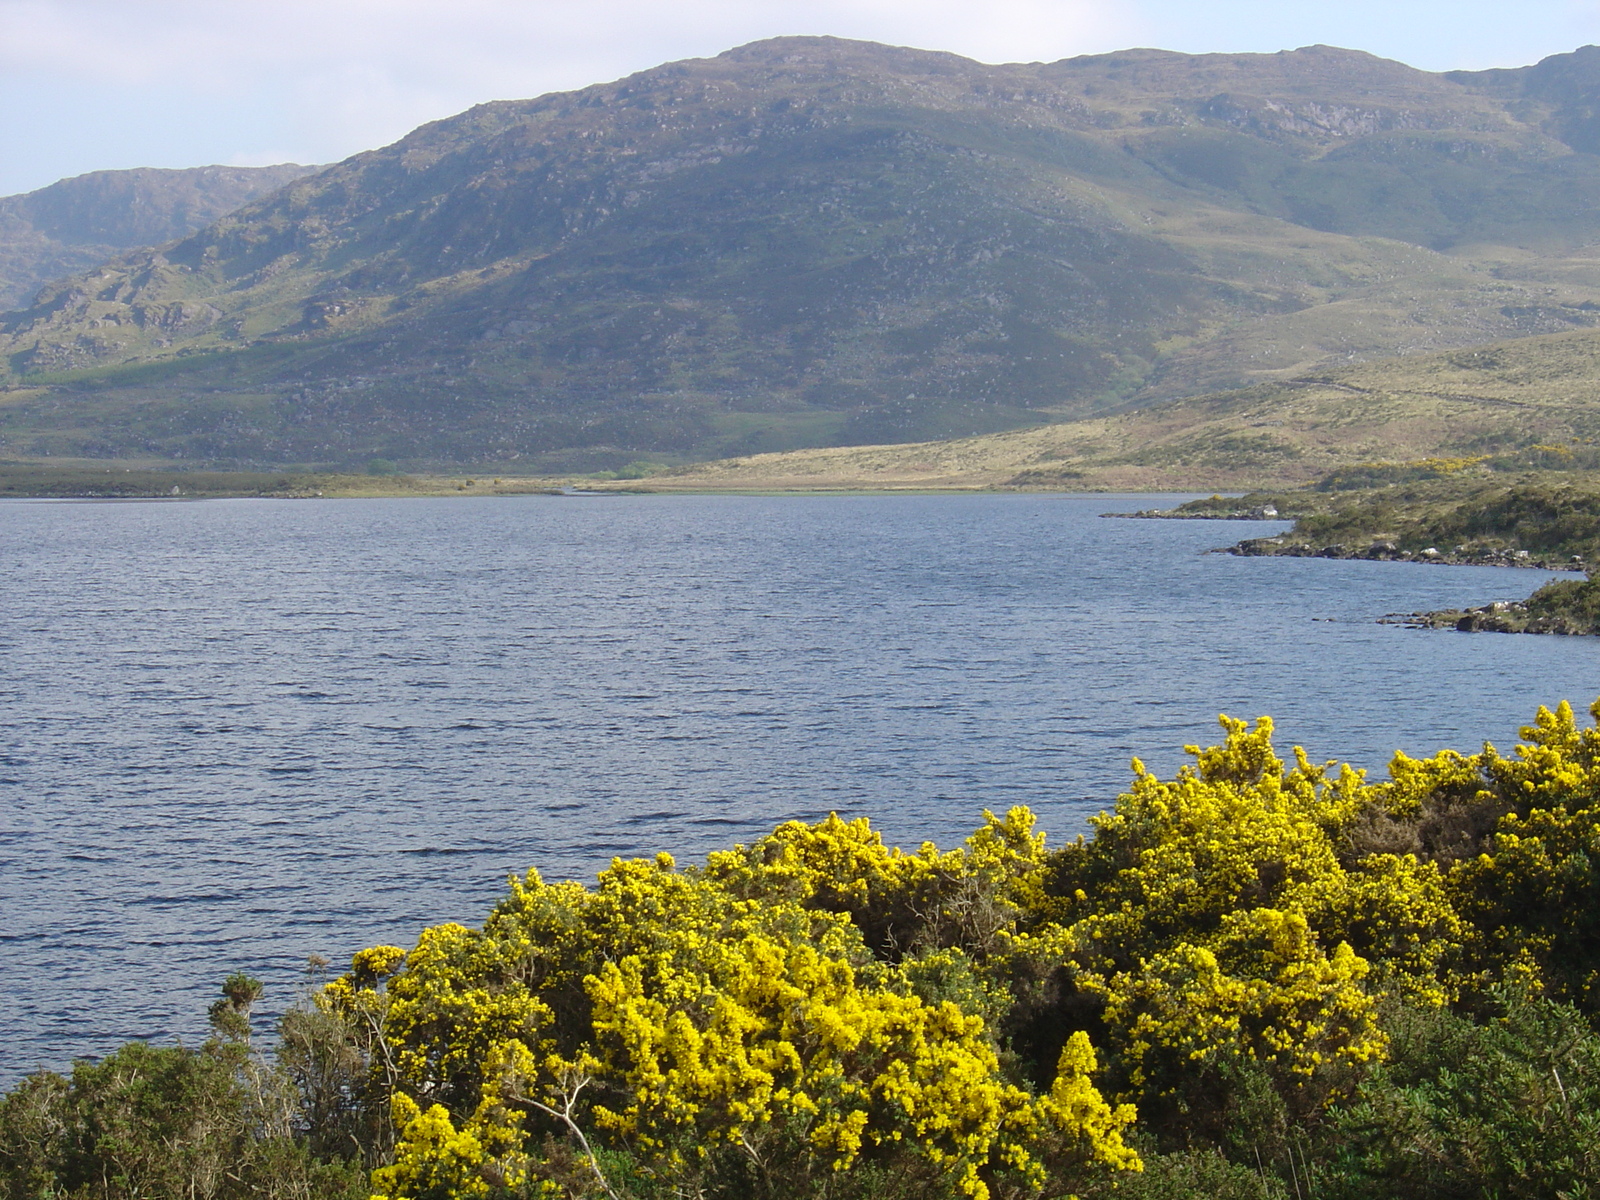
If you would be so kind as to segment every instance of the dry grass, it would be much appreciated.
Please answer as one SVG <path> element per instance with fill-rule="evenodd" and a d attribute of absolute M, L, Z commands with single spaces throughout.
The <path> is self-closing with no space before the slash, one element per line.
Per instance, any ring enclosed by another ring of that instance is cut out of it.
<path fill-rule="evenodd" d="M 1187 399 L 1125 413 L 976 437 L 915 444 L 842 447 L 725 459 L 656 476 L 647 481 L 651 490 L 915 490 L 1023 487 L 1091 491 L 1221 490 L 1294 487 L 1355 463 L 1511 451 L 1530 444 L 1579 442 L 1600 437 L 1600 333 L 1581 331 L 1506 342 L 1475 349 L 1379 361 L 1322 375 Z"/>

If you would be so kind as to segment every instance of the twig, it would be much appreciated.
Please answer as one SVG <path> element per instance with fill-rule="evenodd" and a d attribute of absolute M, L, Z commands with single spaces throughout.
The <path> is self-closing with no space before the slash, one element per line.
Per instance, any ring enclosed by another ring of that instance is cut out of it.
<path fill-rule="evenodd" d="M 751 1145 L 745 1134 L 741 1131 L 739 1137 L 740 1144 L 758 1170 L 765 1175 L 766 1171 L 765 1162 Z"/>
<path fill-rule="evenodd" d="M 1296 1163 L 1292 1138 L 1286 1141 L 1286 1147 L 1290 1162 L 1291 1178 L 1296 1194 L 1297 1200 L 1306 1200 L 1301 1190 L 1299 1178 L 1299 1173 Z"/>
<path fill-rule="evenodd" d="M 1312 1178 L 1304 1146 L 1299 1148 L 1299 1154 L 1301 1165 L 1301 1170 L 1306 1180 L 1306 1194 L 1307 1200 L 1311 1200 L 1313 1195 L 1312 1188 Z M 1291 1138 L 1291 1158 L 1295 1151 L 1294 1142 Z"/>
<path fill-rule="evenodd" d="M 622 1200 L 606 1179 L 600 1168 L 597 1158 L 583 1132 L 572 1116 L 572 1109 L 580 1092 L 591 1080 L 586 1077 L 577 1081 L 570 1091 L 562 1094 L 563 1109 L 559 1110 L 530 1097 L 521 1097 L 525 1102 L 554 1119 L 561 1121 L 576 1139 L 587 1158 L 594 1175 L 611 1200 Z"/>
<path fill-rule="evenodd" d="M 385 1063 L 388 1087 L 392 1090 L 398 1075 L 386 1037 L 383 1033 L 380 1022 L 369 1012 L 363 1011 L 363 1015 L 371 1028 L 376 1042 L 382 1052 Z"/>

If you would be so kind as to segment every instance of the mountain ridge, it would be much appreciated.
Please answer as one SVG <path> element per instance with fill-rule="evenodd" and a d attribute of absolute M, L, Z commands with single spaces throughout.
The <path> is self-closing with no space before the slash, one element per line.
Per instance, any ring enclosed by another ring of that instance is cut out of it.
<path fill-rule="evenodd" d="M 186 169 L 141 168 L 130 170 L 89 172 L 27 193 L 0 198 L 0 310 L 28 303 L 40 288 L 56 279 L 87 270 L 123 251 L 169 242 L 194 232 L 262 194 L 316 170 L 295 163 L 261 167 L 204 166 Z"/>
<path fill-rule="evenodd" d="M 946 54 L 827 39 L 775 39 L 567 93 L 481 105 L 300 180 L 154 252 L 135 252 L 52 287 L 0 325 L 15 396 L 0 411 L 0 454 L 128 455 L 213 464 L 352 463 L 375 455 L 408 463 L 607 464 L 651 453 L 684 459 L 814 444 L 904 441 L 1079 417 L 1370 358 L 1588 327 L 1600 318 L 1600 158 L 1559 139 L 1588 137 L 1577 114 L 1600 80 L 1600 50 L 1490 78 L 1432 74 L 1359 52 L 1317 46 L 1271 55 L 1193 55 L 1147 50 L 994 68 Z M 73 414 L 51 434 L 37 421 L 41 403 Z"/>

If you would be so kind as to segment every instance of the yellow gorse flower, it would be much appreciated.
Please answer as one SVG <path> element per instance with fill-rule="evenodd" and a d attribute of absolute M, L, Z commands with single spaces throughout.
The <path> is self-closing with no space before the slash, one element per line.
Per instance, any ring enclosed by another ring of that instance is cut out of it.
<path fill-rule="evenodd" d="M 378 1067 L 394 1072 L 396 1160 L 376 1177 L 384 1197 L 416 1197 L 445 1178 L 510 1180 L 536 1170 L 528 1132 L 584 1095 L 580 1113 L 590 1132 L 669 1172 L 689 1170 L 720 1145 L 758 1156 L 777 1147 L 811 1156 L 821 1171 L 848 1170 L 863 1156 L 894 1146 L 949 1174 L 963 1194 L 984 1200 L 993 1167 L 1039 1179 L 1036 1145 L 1041 1134 L 1066 1135 L 1078 1160 L 1126 1168 L 1139 1162 L 1121 1138 L 1134 1110 L 1105 1104 L 1090 1079 L 1095 1057 L 1081 1036 L 1062 1059 L 1063 1082 L 1043 1097 L 1006 1075 L 984 1011 L 995 1006 L 963 951 L 937 942 L 991 939 L 1022 910 L 1008 895 L 1036 885 L 1044 847 L 1025 810 L 989 818 L 966 846 L 943 855 L 930 845 L 910 855 L 888 848 L 864 821 L 785 825 L 757 845 L 712 856 L 703 871 L 679 871 L 670 858 L 614 862 L 593 888 L 543 883 L 534 872 L 517 881 L 480 930 L 445 924 L 425 931 L 409 955 L 370 952 L 324 992 L 324 1003 L 380 1014 L 385 1046 Z M 858 917 L 892 944 L 920 928 L 924 940 L 887 959 L 868 948 Z M 926 996 L 933 980 L 959 998 Z M 462 1196 L 484 1194 L 462 1182 Z"/>
<path fill-rule="evenodd" d="M 1513 754 L 1395 756 L 1387 780 L 1273 751 L 1271 722 L 1222 720 L 1224 738 L 1168 780 L 1135 763 L 1129 790 L 1076 841 L 1050 852 L 1025 809 L 994 816 L 955 850 L 890 848 L 865 820 L 790 823 L 684 871 L 668 856 L 613 863 L 591 887 L 516 878 L 479 930 L 449 923 L 426 930 L 409 953 L 391 945 L 364 950 L 316 999 L 365 1045 L 375 1093 L 391 1098 L 395 1151 L 373 1180 L 382 1200 L 559 1193 L 540 1156 L 546 1137 L 567 1137 L 606 1189 L 599 1149 L 688 1194 L 717 1156 L 740 1156 L 757 1175 L 778 1163 L 812 1181 L 893 1155 L 982 1200 L 998 1180 L 1017 1197 L 1039 1191 L 1049 1173 L 1139 1170 L 1140 1160 L 1125 1139 L 1139 1105 L 1176 1105 L 1241 1068 L 1260 1073 L 1302 1115 L 1349 1090 L 1388 1049 L 1376 1017 L 1384 998 L 1441 1006 L 1497 977 L 1600 1011 L 1600 981 L 1577 967 L 1600 936 L 1600 729 L 1580 729 L 1567 705 L 1541 711 Z M 1014 1039 L 1022 1030 L 1035 1064 L 1055 1062 L 1049 1078 L 1029 1078 Z"/>

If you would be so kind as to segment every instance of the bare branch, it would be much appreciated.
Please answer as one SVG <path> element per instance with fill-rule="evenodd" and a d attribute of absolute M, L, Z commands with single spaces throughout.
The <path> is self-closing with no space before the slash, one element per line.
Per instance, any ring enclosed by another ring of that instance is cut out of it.
<path fill-rule="evenodd" d="M 601 1170 L 596 1156 L 582 1130 L 572 1115 L 579 1093 L 593 1080 L 587 1075 L 575 1080 L 562 1094 L 563 1108 L 559 1110 L 532 1097 L 522 1096 L 517 1098 L 548 1116 L 563 1123 L 578 1143 L 587 1159 L 595 1177 L 611 1200 L 622 1200 L 611 1186 Z"/>

